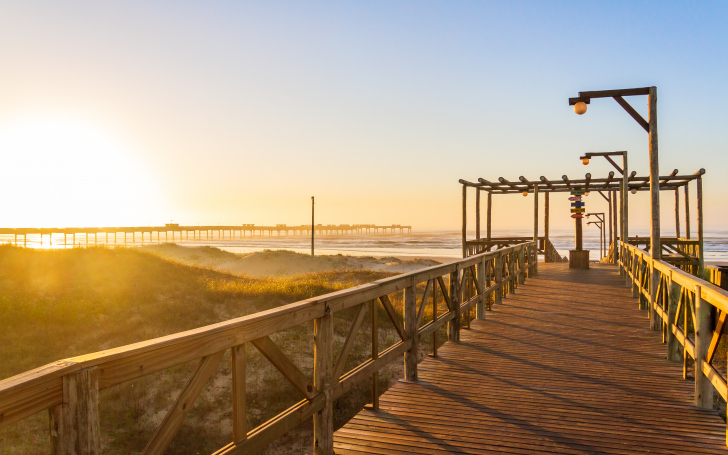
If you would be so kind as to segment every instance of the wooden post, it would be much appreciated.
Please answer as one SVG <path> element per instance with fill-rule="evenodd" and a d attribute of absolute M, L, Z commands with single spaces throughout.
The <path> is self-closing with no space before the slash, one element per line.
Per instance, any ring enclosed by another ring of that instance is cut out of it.
<path fill-rule="evenodd" d="M 667 329 L 667 359 L 673 361 L 681 361 L 682 359 L 680 352 L 680 344 L 672 330 L 672 326 L 677 323 L 677 313 L 682 287 L 672 280 L 672 273 L 669 274 L 667 289 L 668 291 L 668 320 L 666 321 Z"/>
<path fill-rule="evenodd" d="M 314 320 L 314 385 L 318 391 L 325 395 L 325 403 L 323 408 L 314 414 L 313 418 L 314 430 L 314 453 L 320 453 L 326 455 L 333 455 L 333 412 L 332 375 L 333 319 L 330 308 L 327 306 L 323 317 Z"/>
<path fill-rule="evenodd" d="M 476 239 L 480 239 L 481 230 L 480 215 L 480 201 L 481 191 L 479 187 L 476 187 Z"/>
<path fill-rule="evenodd" d="M 404 289 L 404 329 L 409 339 L 412 339 L 412 346 L 404 353 L 404 376 L 406 380 L 413 381 L 417 379 L 418 346 L 417 325 L 417 302 L 415 288 L 413 283 Z"/>
<path fill-rule="evenodd" d="M 371 321 L 371 354 L 372 360 L 378 359 L 379 350 L 378 347 L 378 308 L 379 304 L 377 299 L 372 300 L 370 305 Z M 378 375 L 378 371 L 375 371 L 372 375 L 372 399 L 371 410 L 379 410 L 379 398 Z"/>
<path fill-rule="evenodd" d="M 466 201 L 467 195 L 467 186 L 463 183 L 462 192 L 462 257 L 464 258 L 467 256 L 466 241 L 467 215 Z"/>
<path fill-rule="evenodd" d="M 676 238 L 681 238 L 680 233 L 680 224 L 679 195 L 679 190 L 677 187 L 674 192 L 675 200 L 675 218 L 676 234 Z"/>
<path fill-rule="evenodd" d="M 660 317 L 657 313 L 655 306 L 657 303 L 657 293 L 660 284 L 661 274 L 654 266 L 654 261 L 650 261 L 649 267 L 650 273 L 650 298 L 648 303 L 649 307 L 650 321 L 650 326 L 653 331 L 658 331 L 662 330 L 662 322 Z"/>
<path fill-rule="evenodd" d="M 701 175 L 697 180 L 697 201 L 698 223 L 698 248 L 699 262 L 698 277 L 702 278 L 704 271 L 704 243 L 703 220 L 703 202 L 702 179 Z"/>
<path fill-rule="evenodd" d="M 628 212 L 629 187 L 628 182 L 629 178 L 628 161 L 628 155 L 626 150 L 623 155 L 623 160 L 622 205 L 622 216 L 621 237 L 625 245 L 629 244 Z M 622 254 L 626 254 L 625 250 Z"/>
<path fill-rule="evenodd" d="M 63 376 L 63 402 L 49 409 L 49 416 L 51 451 L 52 455 L 93 455 L 100 454 L 100 433 L 98 403 L 98 367 L 93 367 Z"/>
<path fill-rule="evenodd" d="M 486 214 L 487 212 L 486 221 L 486 237 L 489 241 L 491 238 L 491 217 L 492 199 L 492 195 L 491 191 L 488 191 L 487 196 L 487 207 Z"/>
<path fill-rule="evenodd" d="M 437 280 L 433 280 L 432 303 L 432 318 L 433 322 L 437 320 L 438 316 L 437 299 Z M 437 330 L 432 331 L 432 342 L 433 344 L 431 357 L 437 357 Z"/>
<path fill-rule="evenodd" d="M 613 217 L 612 220 L 613 225 L 612 229 L 613 235 L 613 262 L 618 265 L 619 250 L 619 246 L 618 239 L 619 235 L 618 230 L 618 224 L 617 201 L 617 192 L 612 190 L 611 195 L 611 200 Z M 620 267 L 620 269 L 620 275 L 622 272 Z"/>
<path fill-rule="evenodd" d="M 690 240 L 691 236 L 690 229 L 689 195 L 689 184 L 685 184 L 684 188 L 685 204 L 685 238 Z"/>
<path fill-rule="evenodd" d="M 538 244 L 539 240 L 538 233 L 538 204 L 539 186 L 534 184 L 534 224 L 533 241 L 536 242 L 536 250 L 538 250 Z M 533 268 L 529 268 L 528 273 L 529 278 L 534 275 L 533 274 L 537 273 L 538 255 L 536 253 L 536 261 Z M 544 251 L 546 249 L 544 244 Z"/>
<path fill-rule="evenodd" d="M 525 284 L 526 272 L 524 269 L 525 267 L 525 258 L 524 249 L 520 248 L 517 253 L 518 261 L 517 267 L 518 283 L 521 284 Z"/>
<path fill-rule="evenodd" d="M 510 280 L 509 281 L 509 294 L 515 294 L 516 287 L 519 283 L 519 279 L 516 273 L 516 263 L 517 261 L 515 252 L 510 252 L 509 255 L 509 260 L 508 264 L 509 268 L 509 272 L 508 276 Z"/>
<path fill-rule="evenodd" d="M 575 251 L 583 251 L 583 245 L 582 222 L 582 218 L 575 218 Z"/>
<path fill-rule="evenodd" d="M 695 327 L 695 368 L 694 372 L 695 382 L 695 405 L 702 408 L 713 409 L 713 387 L 710 381 L 702 371 L 702 363 L 706 358 L 712 337 L 711 316 L 710 304 L 702 299 L 702 289 L 700 285 L 695 285 L 695 312 L 696 316 Z"/>
<path fill-rule="evenodd" d="M 640 297 L 639 290 L 639 277 L 640 261 L 634 253 L 631 253 L 631 263 L 632 279 L 631 277 L 632 285 L 632 297 Z"/>
<path fill-rule="evenodd" d="M 486 271 L 486 259 L 482 258 L 480 262 L 477 265 L 477 278 L 481 292 L 481 300 L 477 303 L 476 310 L 476 319 L 481 320 L 485 319 L 485 297 L 484 293 L 486 288 L 485 269 Z"/>
<path fill-rule="evenodd" d="M 449 288 L 451 304 L 450 312 L 454 313 L 454 317 L 448 323 L 448 340 L 452 342 L 459 342 L 460 322 L 460 293 L 461 291 L 459 281 L 460 270 L 458 265 L 457 270 L 450 273 L 449 279 L 450 283 Z"/>
<path fill-rule="evenodd" d="M 494 293 L 495 297 L 495 304 L 502 304 L 503 286 L 502 279 L 503 261 L 503 257 L 499 254 L 495 259 L 495 268 L 494 273 L 495 277 L 495 281 L 497 288 Z"/>
<path fill-rule="evenodd" d="M 550 192 L 547 191 L 544 195 L 544 246 L 543 244 L 544 252 L 544 262 L 551 262 L 547 253 L 547 246 L 549 242 L 549 232 L 550 210 L 550 201 L 549 203 L 550 196 Z"/>
<path fill-rule="evenodd" d="M 246 439 L 247 435 L 246 400 L 245 363 L 245 344 L 231 347 L 232 387 L 232 429 L 233 443 L 237 445 Z"/>
<path fill-rule="evenodd" d="M 649 151 L 650 173 L 651 216 L 650 257 L 653 259 L 661 259 L 660 218 L 660 197 L 659 190 L 660 186 L 659 177 L 658 144 L 657 119 L 657 87 L 649 87 L 648 101 L 649 107 L 648 111 L 649 133 Z"/>

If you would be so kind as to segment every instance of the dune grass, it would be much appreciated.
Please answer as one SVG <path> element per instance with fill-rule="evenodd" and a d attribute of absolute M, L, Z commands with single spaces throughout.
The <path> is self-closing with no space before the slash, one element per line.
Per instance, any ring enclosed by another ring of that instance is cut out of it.
<path fill-rule="evenodd" d="M 0 380 L 53 361 L 182 331 L 249 314 L 389 276 L 386 272 L 356 271 L 325 272 L 285 278 L 254 278 L 224 274 L 212 270 L 175 263 L 138 249 L 96 247 L 49 251 L 26 249 L 5 245 L 0 248 Z M 100 407 L 104 453 L 139 453 L 195 365 L 191 362 L 101 392 Z M 210 453 L 229 441 L 230 419 L 229 387 L 230 361 L 226 354 L 206 391 L 198 399 L 168 453 Z M 247 346 L 248 366 L 246 373 L 249 426 L 253 428 L 299 400 L 293 387 L 251 346 Z M 0 454 L 48 453 L 47 413 L 39 414 L 0 430 Z M 274 336 L 275 340 L 306 374 L 310 374 L 313 355 L 312 324 L 305 324 Z M 365 391 L 352 391 L 350 397 L 337 403 L 337 413 L 343 418 L 368 401 Z M 353 315 L 350 310 L 337 315 L 336 331 L 342 343 Z M 367 358 L 369 339 L 363 336 L 351 361 Z M 282 453 L 298 444 L 295 433 L 268 453 Z M 395 339 L 392 331 L 382 330 L 382 345 L 393 343 Z"/>

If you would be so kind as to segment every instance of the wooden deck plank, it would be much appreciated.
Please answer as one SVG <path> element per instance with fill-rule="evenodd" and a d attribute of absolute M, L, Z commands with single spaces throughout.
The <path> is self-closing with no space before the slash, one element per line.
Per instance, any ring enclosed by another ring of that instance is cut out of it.
<path fill-rule="evenodd" d="M 334 434 L 336 454 L 439 454 L 452 453 L 491 454 L 674 453 L 726 453 L 725 424 L 715 411 L 693 407 L 694 381 L 682 379 L 682 364 L 668 361 L 660 333 L 650 331 L 646 312 L 637 309 L 637 303 L 613 266 L 599 265 L 588 270 L 569 269 L 562 264 L 540 264 L 539 274 L 493 308 L 484 321 L 472 321 L 470 330 L 462 329 L 460 343 L 447 343 L 438 350 L 438 358 L 427 358 L 418 365 L 418 381 L 400 381 L 381 396 L 379 411 L 363 410 Z"/>

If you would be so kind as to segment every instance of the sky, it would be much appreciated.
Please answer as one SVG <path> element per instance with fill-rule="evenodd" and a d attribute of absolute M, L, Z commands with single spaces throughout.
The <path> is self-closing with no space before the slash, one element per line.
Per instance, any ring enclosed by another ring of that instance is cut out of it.
<path fill-rule="evenodd" d="M 604 159 L 583 167 L 578 158 L 585 152 L 629 150 L 631 170 L 648 175 L 648 144 L 646 132 L 611 99 L 593 100 L 586 115 L 576 116 L 567 101 L 580 91 L 658 86 L 659 164 L 663 176 L 675 168 L 688 175 L 704 167 L 705 229 L 722 229 L 728 221 L 728 192 L 722 180 L 728 172 L 728 26 L 728 2 L 629 1 L 581 2 L 350 1 L 344 2 L 73 2 L 0 1 L 0 187 L 4 203 L 0 227 L 188 224 L 301 224 L 310 222 L 310 198 L 315 195 L 317 222 L 407 224 L 416 230 L 460 228 L 462 190 L 457 180 L 537 178 L 604 176 L 612 169 Z M 494 197 L 493 228 L 532 226 L 532 196 L 513 195 Z M 633 233 L 649 227 L 647 192 L 632 197 L 629 217 Z M 551 197 L 551 229 L 572 227 L 566 195 Z M 674 198 L 664 192 L 662 222 L 665 232 L 674 232 Z M 647 97 L 631 97 L 627 100 L 646 118 Z M 606 202 L 588 197 L 587 210 L 606 211 Z M 692 200 L 693 233 L 697 210 Z"/>

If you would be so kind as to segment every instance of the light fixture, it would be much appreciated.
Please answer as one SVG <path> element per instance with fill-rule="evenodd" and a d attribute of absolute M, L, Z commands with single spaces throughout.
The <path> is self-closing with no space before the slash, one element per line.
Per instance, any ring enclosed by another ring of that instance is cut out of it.
<path fill-rule="evenodd" d="M 586 218 L 589 218 L 590 216 L 590 214 L 586 214 Z"/>
<path fill-rule="evenodd" d="M 590 159 L 588 158 L 582 158 L 582 164 L 584 165 L 588 165 L 590 161 Z"/>
<path fill-rule="evenodd" d="M 528 194 L 528 191 L 526 190 L 525 189 L 522 193 L 522 194 L 525 198 Z"/>
<path fill-rule="evenodd" d="M 586 196 L 584 197 L 589 196 L 590 192 L 588 191 L 586 191 L 584 195 Z"/>
<path fill-rule="evenodd" d="M 583 115 L 587 110 L 587 106 L 585 102 L 577 102 L 574 106 L 574 112 L 579 115 Z"/>
<path fill-rule="evenodd" d="M 633 194 L 636 194 L 637 193 L 637 189 L 635 188 L 633 188 L 629 191 Z"/>

